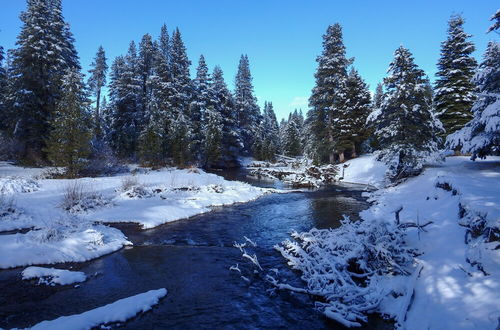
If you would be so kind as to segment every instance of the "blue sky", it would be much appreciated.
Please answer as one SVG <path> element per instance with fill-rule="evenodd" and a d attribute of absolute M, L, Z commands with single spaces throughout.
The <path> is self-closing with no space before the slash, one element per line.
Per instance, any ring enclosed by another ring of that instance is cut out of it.
<path fill-rule="evenodd" d="M 226 0 L 222 1 L 110 0 L 64 0 L 64 14 L 76 38 L 76 46 L 86 72 L 99 45 L 103 45 L 110 62 L 116 56 L 126 52 L 130 40 L 139 41 L 143 34 L 149 33 L 157 37 L 162 24 L 166 23 L 170 32 L 177 26 L 181 31 L 194 69 L 200 54 L 204 54 L 209 67 L 219 64 L 225 72 L 226 81 L 232 86 L 240 54 L 245 53 L 249 56 L 256 94 L 261 105 L 267 100 L 272 101 L 279 117 L 283 117 L 296 107 L 307 110 L 307 99 L 314 84 L 315 58 L 321 51 L 321 37 L 329 24 L 339 22 L 343 27 L 348 56 L 355 57 L 355 65 L 372 90 L 384 76 L 394 50 L 401 44 L 409 48 L 415 56 L 417 63 L 433 78 L 439 53 L 440 42 L 446 38 L 447 21 L 452 13 L 461 13 L 466 20 L 465 30 L 472 35 L 477 48 L 475 56 L 480 58 L 488 40 L 499 37 L 494 34 L 485 34 L 491 16 L 500 6 L 497 0 L 406 1 L 402 0 L 380 1 L 294 1 L 256 1 Z M 0 15 L 0 44 L 7 48 L 12 48 L 20 28 L 19 14 L 25 7 L 25 0 L 2 0 Z"/>

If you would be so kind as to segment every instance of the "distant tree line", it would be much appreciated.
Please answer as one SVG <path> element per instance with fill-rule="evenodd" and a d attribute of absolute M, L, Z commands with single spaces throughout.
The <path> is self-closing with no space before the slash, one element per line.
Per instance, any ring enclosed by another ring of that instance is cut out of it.
<path fill-rule="evenodd" d="M 5 52 L 0 46 L 0 148 L 3 158 L 14 158 L 25 164 L 66 166 L 69 176 L 102 171 L 119 161 L 137 161 L 146 166 L 158 167 L 163 165 L 212 167 L 222 168 L 238 166 L 239 156 L 252 156 L 257 159 L 273 161 L 277 154 L 309 157 L 317 163 L 338 163 L 376 149 L 380 159 L 388 163 L 395 179 L 418 173 L 425 162 L 436 157 L 443 146 L 479 157 L 499 152 L 499 60 L 499 42 L 490 42 L 483 61 L 479 66 L 471 55 L 475 48 L 463 28 L 464 18 L 455 15 L 450 19 L 447 38 L 442 44 L 435 87 L 416 64 L 410 51 L 402 46 L 396 50 L 387 75 L 371 97 L 368 86 L 353 66 L 354 59 L 347 57 L 340 24 L 330 25 L 323 37 L 323 51 L 317 59 L 316 82 L 309 100 L 309 107 L 305 119 L 300 109 L 278 122 L 272 103 L 266 101 L 261 112 L 255 96 L 248 56 L 241 55 L 233 91 L 229 90 L 219 65 L 210 72 L 203 54 L 198 60 L 195 78 L 190 77 L 190 62 L 179 28 L 170 35 L 163 24 L 157 39 L 146 33 L 138 44 L 131 42 L 126 53 L 115 58 L 109 66 L 104 47 L 99 47 L 85 82 L 69 25 L 63 18 L 61 0 L 28 0 L 26 9 L 21 15 L 22 26 L 15 48 Z M 489 31 L 499 30 L 499 12 L 492 17 L 493 24 Z"/>

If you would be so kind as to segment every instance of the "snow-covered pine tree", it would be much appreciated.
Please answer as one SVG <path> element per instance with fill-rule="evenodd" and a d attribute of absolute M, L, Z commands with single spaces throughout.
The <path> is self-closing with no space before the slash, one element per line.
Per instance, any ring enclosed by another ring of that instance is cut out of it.
<path fill-rule="evenodd" d="M 474 101 L 474 93 L 475 87 L 472 80 L 477 64 L 476 60 L 471 56 L 475 49 L 473 43 L 469 40 L 471 36 L 463 31 L 464 20 L 461 16 L 457 15 L 449 19 L 448 35 L 447 39 L 441 44 L 441 54 L 438 64 L 438 71 L 436 75 L 438 78 L 435 83 L 435 105 L 437 116 L 441 121 L 445 130 L 444 136 L 452 133 L 459 129 L 472 119 L 471 107 Z"/>
<path fill-rule="evenodd" d="M 500 9 L 496 11 L 496 13 L 489 19 L 494 22 L 493 23 L 493 24 L 489 27 L 487 32 L 490 32 L 494 31 L 498 33 L 496 30 L 500 29 Z"/>
<path fill-rule="evenodd" d="M 120 158 L 128 158 L 133 157 L 137 148 L 137 142 L 140 132 L 140 122 L 137 97 L 141 92 L 140 80 L 137 74 L 137 51 L 134 41 L 131 41 L 128 52 L 125 56 L 116 57 L 112 65 L 110 77 L 110 97 L 113 116 L 111 137 L 112 143 L 112 147 Z"/>
<path fill-rule="evenodd" d="M 282 141 L 283 145 L 283 153 L 287 156 L 293 157 L 302 155 L 302 137 L 301 119 L 299 114 L 296 109 L 294 112 L 289 114 L 288 122 L 285 124 Z"/>
<path fill-rule="evenodd" d="M 357 150 L 359 150 L 361 142 L 367 138 L 367 131 L 366 120 L 371 111 L 371 97 L 367 85 L 355 69 L 352 67 L 345 82 L 343 90 L 344 95 L 343 100 L 343 104 L 340 104 L 338 114 L 334 125 L 335 129 L 333 133 L 334 134 L 335 148 L 340 157 L 341 163 L 344 158 L 343 153 L 348 150 L 352 157 L 357 157 Z"/>
<path fill-rule="evenodd" d="M 384 93 L 383 91 L 383 87 L 382 83 L 378 83 L 373 97 L 373 108 L 378 109 L 380 109 L 383 101 L 383 97 Z"/>
<path fill-rule="evenodd" d="M 208 72 L 208 68 L 203 55 L 201 55 L 199 59 L 198 66 L 196 72 L 196 76 L 193 82 L 193 97 L 190 106 L 190 117 L 192 128 L 192 153 L 195 160 L 199 162 L 203 160 L 204 164 L 209 157 L 210 156 L 205 154 L 216 149 L 205 150 L 204 147 L 207 145 L 203 141 L 206 137 L 204 130 L 209 123 L 208 121 L 212 119 L 212 127 L 214 127 L 213 122 L 216 114 L 212 114 L 212 118 L 207 118 L 206 113 L 208 108 L 212 106 L 212 111 L 216 111 L 214 108 L 216 102 L 213 91 L 210 87 L 211 83 L 211 78 Z"/>
<path fill-rule="evenodd" d="M 275 155 L 278 153 L 280 144 L 278 123 L 274 111 L 272 103 L 265 101 L 263 110 L 262 119 L 254 133 L 255 133 L 254 137 L 253 152 L 255 158 L 259 160 L 273 161 L 275 159 Z"/>
<path fill-rule="evenodd" d="M 86 159 L 90 152 L 91 126 L 89 107 L 90 102 L 87 95 L 83 80 L 83 76 L 77 68 L 67 69 L 63 79 L 62 84 L 63 96 L 57 101 L 56 110 L 50 122 L 51 129 L 45 150 L 49 159 L 53 165 L 66 167 L 66 174 L 70 177 L 76 177 L 84 167 L 86 163 Z"/>
<path fill-rule="evenodd" d="M 264 151 L 263 155 L 265 159 L 274 160 L 276 155 L 280 150 L 279 128 L 277 119 L 274 110 L 272 102 L 268 102 L 264 108 L 263 121 L 263 126 L 265 134 L 264 147 Z"/>
<path fill-rule="evenodd" d="M 17 48 L 12 51 L 12 59 L 8 74 L 13 78 L 9 85 L 8 100 L 7 104 L 9 116 L 8 124 L 11 134 L 17 137 L 23 146 L 22 157 L 29 162 L 35 162 L 42 156 L 42 151 L 50 129 L 49 123 L 55 111 L 55 106 L 62 93 L 61 85 L 63 73 L 69 68 L 80 68 L 76 51 L 73 44 L 73 37 L 62 15 L 61 6 L 61 0 L 27 0 L 27 10 L 19 15 L 23 24 L 16 43 Z"/>
<path fill-rule="evenodd" d="M 95 109 L 95 134 L 99 139 L 102 135 L 102 124 L 100 112 L 101 92 L 106 83 L 106 76 L 108 68 L 106 61 L 105 51 L 101 45 L 97 52 L 93 62 L 91 64 L 91 69 L 89 70 L 90 76 L 88 80 L 88 85 L 95 99 L 96 104 Z"/>
<path fill-rule="evenodd" d="M 441 124 L 434 116 L 425 93 L 425 78 L 424 73 L 414 62 L 413 56 L 408 49 L 401 46 L 395 52 L 393 60 L 388 69 L 388 75 L 384 80 L 385 94 L 380 113 L 378 117 L 375 134 L 381 148 L 379 159 L 387 163 L 389 167 L 388 176 L 393 181 L 419 173 L 426 162 L 433 161 L 439 158 L 438 149 L 439 140 L 437 136 L 442 130 Z"/>
<path fill-rule="evenodd" d="M 192 129 L 189 113 L 189 107 L 192 97 L 192 87 L 189 70 L 190 62 L 188 58 L 181 34 L 178 28 L 174 32 L 171 41 L 169 66 L 171 78 L 171 87 L 173 92 L 169 96 L 169 102 L 171 114 L 169 115 L 173 120 L 169 144 L 172 156 L 176 165 L 185 166 L 191 159 L 190 150 L 186 150 L 190 145 Z"/>
<path fill-rule="evenodd" d="M 153 101 L 149 108 L 147 116 L 147 123 L 140 133 L 138 144 L 138 152 L 141 163 L 147 166 L 157 167 L 163 165 L 165 161 L 165 141 L 166 137 L 163 116 L 161 110 L 157 108 L 158 103 Z"/>
<path fill-rule="evenodd" d="M 185 167 L 192 160 L 191 149 L 191 127 L 189 117 L 180 112 L 177 117 L 173 120 L 170 131 L 169 130 L 170 135 L 169 140 L 170 144 L 169 146 L 173 161 L 174 165 L 181 167 Z"/>
<path fill-rule="evenodd" d="M 223 128 L 224 128 L 223 121 L 221 114 L 215 109 L 213 105 L 210 105 L 205 109 L 203 131 L 203 148 L 204 152 L 203 155 L 204 159 L 203 166 L 205 168 L 211 168 L 215 166 L 219 167 L 222 155 L 222 150 Z"/>
<path fill-rule="evenodd" d="M 479 69 L 474 78 L 474 81 L 478 87 L 477 98 L 472 109 L 474 118 L 460 130 L 448 136 L 446 142 L 447 146 L 452 149 L 460 148 L 463 153 L 472 153 L 472 159 L 480 158 L 484 158 L 488 155 L 500 154 L 500 43 L 492 41 L 490 41 Z"/>
<path fill-rule="evenodd" d="M 254 92 L 248 57 L 247 55 L 242 55 L 239 62 L 238 69 L 235 79 L 235 92 L 234 90 L 235 108 L 237 121 L 243 143 L 243 152 L 246 154 L 250 154 L 254 141 L 255 132 L 257 129 L 261 119 L 260 116 L 260 112 Z"/>
<path fill-rule="evenodd" d="M 222 133 L 222 147 L 219 167 L 234 167 L 238 166 L 238 157 L 243 147 L 242 141 L 240 137 L 234 104 L 234 99 L 226 84 L 223 76 L 223 72 L 219 66 L 215 66 L 212 75 L 212 81 L 211 88 L 213 92 L 215 100 L 215 107 L 220 114 L 222 119 L 222 124 L 223 128 Z"/>
<path fill-rule="evenodd" d="M 0 46 L 0 112 L 1 116 L 0 123 L 0 131 L 3 131 L 5 128 L 5 120 L 7 117 L 5 106 L 6 102 L 7 86 L 7 74 L 6 70 L 4 66 L 4 50 L 2 46 Z"/>
<path fill-rule="evenodd" d="M 140 85 L 140 92 L 137 98 L 138 106 L 139 129 L 142 130 L 143 126 L 146 125 L 149 118 L 149 109 L 151 105 L 151 98 L 153 93 L 151 83 L 152 85 L 151 79 L 154 73 L 154 64 L 157 51 L 157 46 L 154 42 L 150 34 L 144 34 L 139 45 L 139 50 L 137 62 L 138 77 Z"/>
<path fill-rule="evenodd" d="M 314 160 L 321 163 L 328 162 L 333 163 L 336 159 L 336 154 L 343 155 L 342 145 L 335 145 L 335 134 L 339 134 L 342 118 L 346 118 L 345 113 L 345 109 L 342 108 L 345 101 L 345 87 L 347 76 L 347 67 L 352 63 L 352 59 L 347 58 L 342 36 L 342 27 L 338 23 L 329 26 L 326 33 L 323 37 L 323 49 L 322 54 L 315 60 L 319 63 L 315 74 L 316 84 L 312 91 L 312 94 L 309 100 L 310 111 L 309 126 L 310 132 L 313 136 Z"/>

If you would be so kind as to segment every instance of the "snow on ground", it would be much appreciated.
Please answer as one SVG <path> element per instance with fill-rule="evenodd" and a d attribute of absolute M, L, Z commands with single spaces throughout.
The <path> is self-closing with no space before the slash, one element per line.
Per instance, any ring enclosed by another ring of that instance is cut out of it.
<path fill-rule="evenodd" d="M 259 188 L 240 182 L 226 181 L 221 177 L 195 169 L 191 170 L 167 169 L 153 171 L 137 168 L 135 176 L 130 174 L 96 178 L 66 179 L 32 179 L 43 177 L 43 169 L 26 169 L 3 162 L 0 166 L 0 189 L 5 186 L 5 193 L 0 194 L 0 232 L 30 228 L 29 232 L 22 232 L 0 235 L 0 268 L 89 260 L 115 251 L 130 243 L 119 230 L 102 224 L 109 222 L 136 222 L 147 228 L 210 211 L 212 207 L 250 201 L 275 190 Z M 23 189 L 24 186 L 35 187 L 38 189 Z"/>
<path fill-rule="evenodd" d="M 371 154 L 368 155 L 364 155 L 346 162 L 340 168 L 340 173 L 341 177 L 343 169 L 343 182 L 365 184 L 380 188 L 384 187 L 386 183 L 385 174 L 387 170 L 387 166 L 382 162 L 375 160 L 375 156 Z"/>
<path fill-rule="evenodd" d="M 122 299 L 107 305 L 79 314 L 60 317 L 54 320 L 48 321 L 43 321 L 30 328 L 36 330 L 53 329 L 78 330 L 83 329 L 89 329 L 106 324 L 120 322 L 124 322 L 140 313 L 150 310 L 154 305 L 158 304 L 159 300 L 167 295 L 167 290 L 164 288 L 156 290 L 153 290 Z"/>
<path fill-rule="evenodd" d="M 32 266 L 23 270 L 22 275 L 23 280 L 27 280 L 39 278 L 38 284 L 43 284 L 52 286 L 57 285 L 66 285 L 83 282 L 87 279 L 85 273 L 76 271 L 71 271 L 62 269 L 48 268 Z"/>
<path fill-rule="evenodd" d="M 427 232 L 418 233 L 414 228 L 408 239 L 408 244 L 424 253 L 417 260 L 424 266 L 416 283 L 414 299 L 406 318 L 406 329 L 493 329 L 498 325 L 500 314 L 500 250 L 493 250 L 499 242 L 465 244 L 466 228 L 459 224 L 459 203 L 468 209 L 487 213 L 488 224 L 500 227 L 500 157 L 490 157 L 485 161 L 472 162 L 466 157 L 451 157 L 442 165 L 428 168 L 420 176 L 412 178 L 397 186 L 380 190 L 372 194 L 371 198 L 376 204 L 360 214 L 365 221 L 379 221 L 379 219 L 394 219 L 396 209 L 403 207 L 400 213 L 401 222 L 417 221 L 422 224 L 428 221 L 435 222 L 426 228 Z M 466 261 L 471 259 L 471 255 L 484 266 L 487 276 Z M 448 182 L 459 194 L 436 187 L 437 182 Z"/>

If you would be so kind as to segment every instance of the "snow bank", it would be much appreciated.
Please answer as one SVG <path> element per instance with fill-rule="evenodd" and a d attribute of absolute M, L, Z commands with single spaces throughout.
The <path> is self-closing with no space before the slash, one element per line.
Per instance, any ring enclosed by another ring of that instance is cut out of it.
<path fill-rule="evenodd" d="M 65 262 L 84 262 L 121 249 L 125 245 L 131 244 L 126 238 L 120 230 L 102 225 L 90 225 L 87 227 L 80 227 L 74 228 L 65 226 L 45 228 L 37 230 L 33 230 L 25 234 L 18 233 L 11 235 L 0 235 L 0 246 L 2 253 L 0 253 L 0 268 L 8 268 L 38 264 L 51 264 Z"/>
<path fill-rule="evenodd" d="M 66 179 L 41 179 L 34 181 L 29 177 L 41 173 L 44 169 L 27 169 L 0 162 L 0 181 L 8 194 L 0 194 L 0 232 L 27 228 L 28 232 L 5 235 L 0 235 L 0 268 L 7 268 L 40 264 L 50 264 L 62 262 L 83 262 L 115 251 L 130 243 L 119 230 L 100 224 L 104 222 L 137 222 L 145 228 L 151 228 L 167 222 L 186 218 L 210 211 L 213 207 L 250 201 L 276 190 L 259 188 L 240 182 L 226 181 L 222 177 L 196 169 L 182 169 L 169 168 L 156 171 L 139 168 L 133 171 L 136 175 L 130 176 L 122 175 L 94 178 Z M 39 189 L 34 189 L 34 182 Z M 28 195 L 25 191 L 31 191 Z"/>
<path fill-rule="evenodd" d="M 371 155 L 364 155 L 346 162 L 340 166 L 340 174 L 342 175 L 343 170 L 343 182 L 364 184 L 373 186 L 377 188 L 381 188 L 385 186 L 386 182 L 386 178 L 387 166 L 383 162 L 377 161 L 375 155 L 369 154 Z"/>
<path fill-rule="evenodd" d="M 376 222 L 382 219 L 394 219 L 396 210 L 402 207 L 400 218 L 402 223 L 414 221 L 422 223 L 429 221 L 435 222 L 426 228 L 427 232 L 420 232 L 414 229 L 413 234 L 408 236 L 407 244 L 423 253 L 417 260 L 424 266 L 416 283 L 414 300 L 406 317 L 405 328 L 410 329 L 489 329 L 497 327 L 500 314 L 500 250 L 494 250 L 498 243 L 478 240 L 465 245 L 467 228 L 460 225 L 460 206 L 473 210 L 482 210 L 491 225 L 499 226 L 500 166 L 500 157 L 492 157 L 485 161 L 472 162 L 466 157 L 451 157 L 442 165 L 426 169 L 419 177 L 411 178 L 397 186 L 381 190 L 372 194 L 370 199 L 377 204 L 359 214 L 365 221 Z M 447 182 L 456 192 L 446 190 L 438 187 L 437 183 Z M 388 310 L 395 306 L 385 305 Z M 484 272 L 477 267 L 480 264 Z"/>
<path fill-rule="evenodd" d="M 34 266 L 26 268 L 22 273 L 23 280 L 27 280 L 37 278 L 39 278 L 39 284 L 44 284 L 53 286 L 57 284 L 60 285 L 66 285 L 83 282 L 87 279 L 86 275 L 82 272 L 72 271 L 60 269 L 37 267 Z"/>
<path fill-rule="evenodd" d="M 19 177 L 0 177 L 0 194 L 8 195 L 21 192 L 22 193 L 26 193 L 35 191 L 39 189 L 39 185 L 37 181 L 29 178 Z"/>
<path fill-rule="evenodd" d="M 116 302 L 79 314 L 60 317 L 54 320 L 48 321 L 44 321 L 35 325 L 31 329 L 39 330 L 48 329 L 60 329 L 71 330 L 90 329 L 100 325 L 118 322 L 124 322 L 140 313 L 150 310 L 154 305 L 158 304 L 159 300 L 167 295 L 167 290 L 164 288 L 156 290 L 153 290 L 116 301 Z"/>
<path fill-rule="evenodd" d="M 97 210 L 85 216 L 103 222 L 133 222 L 141 224 L 143 228 L 151 228 L 169 222 L 187 218 L 211 211 L 213 207 L 247 202 L 272 192 L 274 190 L 255 187 L 242 182 L 228 181 L 219 176 L 198 170 L 194 172 L 189 170 L 166 170 L 154 171 L 136 176 L 137 185 L 129 188 L 125 191 L 118 190 L 118 195 L 113 200 L 114 206 Z"/>

